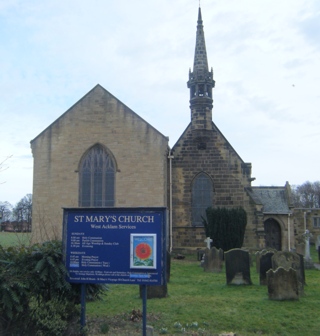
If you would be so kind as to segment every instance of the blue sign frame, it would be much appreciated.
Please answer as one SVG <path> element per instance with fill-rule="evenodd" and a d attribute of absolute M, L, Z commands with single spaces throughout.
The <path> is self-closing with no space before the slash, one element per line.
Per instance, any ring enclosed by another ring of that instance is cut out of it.
<path fill-rule="evenodd" d="M 64 261 L 68 272 L 68 281 L 74 283 L 102 283 L 125 284 L 154 285 L 162 285 L 166 283 L 166 235 L 167 211 L 165 207 L 149 208 L 64 208 L 63 231 Z"/>

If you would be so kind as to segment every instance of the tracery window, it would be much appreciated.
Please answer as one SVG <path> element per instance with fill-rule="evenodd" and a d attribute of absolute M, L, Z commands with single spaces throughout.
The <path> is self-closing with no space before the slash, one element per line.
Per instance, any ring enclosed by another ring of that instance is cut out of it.
<path fill-rule="evenodd" d="M 99 145 L 95 145 L 88 151 L 81 161 L 79 173 L 80 173 L 79 197 L 79 206 L 86 207 L 93 207 L 114 206 L 115 176 L 115 164 L 111 155 L 107 152 L 103 146 Z"/>
<path fill-rule="evenodd" d="M 197 226 L 203 226 L 202 217 L 206 218 L 206 214 L 205 210 L 209 207 L 213 205 L 213 186 L 211 178 L 205 173 L 199 173 L 194 180 L 192 186 L 192 225 Z"/>

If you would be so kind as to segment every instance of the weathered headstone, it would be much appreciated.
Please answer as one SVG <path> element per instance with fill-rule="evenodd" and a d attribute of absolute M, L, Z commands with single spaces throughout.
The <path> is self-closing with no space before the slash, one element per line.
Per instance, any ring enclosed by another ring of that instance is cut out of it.
<path fill-rule="evenodd" d="M 287 270 L 291 268 L 297 272 L 297 277 L 299 284 L 299 293 L 303 295 L 303 290 L 305 283 L 304 263 L 303 256 L 293 252 L 283 251 L 278 251 L 273 255 L 272 260 L 272 266 L 273 270 L 275 270 L 279 267 L 281 267 Z"/>
<path fill-rule="evenodd" d="M 255 253 L 256 265 L 256 270 L 258 274 L 260 271 L 260 257 L 261 253 L 263 250 L 262 251 L 258 251 Z"/>
<path fill-rule="evenodd" d="M 249 252 L 236 248 L 237 249 L 232 249 L 224 253 L 225 264 L 227 285 L 235 284 L 236 285 L 251 285 L 252 283 L 250 275 L 250 259 Z"/>
<path fill-rule="evenodd" d="M 266 249 L 261 249 L 263 250 L 258 251 L 255 253 L 256 261 L 256 269 L 257 273 L 260 273 L 260 259 L 261 255 L 267 251 Z"/>
<path fill-rule="evenodd" d="M 147 285 L 147 299 L 158 298 L 164 298 L 168 296 L 168 293 L 167 284 L 163 285 L 153 285 L 151 286 Z M 167 257 L 166 262 L 166 275 L 167 281 L 168 283 L 170 279 L 171 263 L 171 255 L 167 250 L 166 257 Z M 142 286 L 139 286 L 139 290 L 140 298 L 142 298 Z"/>
<path fill-rule="evenodd" d="M 198 261 L 202 261 L 205 251 L 205 249 L 201 248 L 203 249 L 199 248 L 197 251 L 197 259 Z"/>
<path fill-rule="evenodd" d="M 168 296 L 167 284 L 163 285 L 157 285 L 151 286 L 147 285 L 147 299 L 160 298 L 164 298 Z M 143 294 L 142 291 L 142 287 L 140 284 L 139 289 L 140 297 L 141 299 Z"/>
<path fill-rule="evenodd" d="M 206 248 L 204 256 L 203 264 L 202 265 L 204 269 L 205 272 L 214 272 L 218 273 L 222 271 L 223 265 L 223 252 L 222 248 L 218 249 L 216 247 L 212 247 L 211 249 Z"/>
<path fill-rule="evenodd" d="M 318 235 L 315 243 L 315 248 L 318 252 L 318 248 L 320 245 L 320 235 Z"/>
<path fill-rule="evenodd" d="M 146 325 L 146 336 L 153 336 L 154 334 L 154 328 L 152 326 L 148 325 Z"/>
<path fill-rule="evenodd" d="M 263 249 L 259 251 L 258 250 L 255 254 L 256 262 L 256 269 L 257 273 L 260 273 L 260 259 L 261 255 L 265 254 L 267 252 L 273 252 L 273 253 L 277 252 L 277 250 L 272 248 L 266 248 L 268 249 Z"/>
<path fill-rule="evenodd" d="M 304 262 L 305 268 L 310 269 L 314 267 L 310 253 L 310 239 L 312 236 L 312 234 L 308 231 L 310 230 L 306 230 L 303 236 L 305 240 L 305 245 Z"/>
<path fill-rule="evenodd" d="M 260 257 L 260 265 L 259 269 L 260 281 L 260 285 L 267 285 L 267 273 L 271 268 L 272 270 L 272 256 L 274 255 L 274 251 L 268 251 L 264 250 Z"/>
<path fill-rule="evenodd" d="M 274 300 L 299 300 L 299 283 L 296 271 L 291 268 L 287 269 L 280 267 L 275 270 L 271 269 L 267 272 L 267 277 L 268 291 L 269 299 Z"/>
<path fill-rule="evenodd" d="M 300 254 L 304 256 L 305 252 L 305 243 L 300 243 L 296 245 L 296 253 L 299 254 Z"/>

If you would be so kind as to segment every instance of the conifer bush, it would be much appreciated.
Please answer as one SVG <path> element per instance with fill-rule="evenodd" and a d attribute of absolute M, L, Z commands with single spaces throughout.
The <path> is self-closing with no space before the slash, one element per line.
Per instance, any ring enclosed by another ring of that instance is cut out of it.
<path fill-rule="evenodd" d="M 220 247 L 223 251 L 227 251 L 234 248 L 241 248 L 243 244 L 246 225 L 247 223 L 247 216 L 245 211 L 242 207 L 229 209 L 225 208 L 214 208 L 210 207 L 206 209 L 206 221 L 203 217 L 204 228 L 205 227 L 206 236 L 212 238 L 212 245 L 219 249 Z"/>
<path fill-rule="evenodd" d="M 23 245 L 16 247 L 3 248 L 0 244 L 0 335 L 56 335 L 65 335 L 69 324 L 75 319 L 79 320 L 80 285 L 67 283 L 66 278 L 67 272 L 63 262 L 62 241 L 49 241 L 42 244 L 37 244 L 27 247 Z M 86 286 L 89 300 L 99 299 L 101 294 L 105 291 L 106 286 L 91 284 Z M 71 335 L 69 330 L 68 335 Z"/>

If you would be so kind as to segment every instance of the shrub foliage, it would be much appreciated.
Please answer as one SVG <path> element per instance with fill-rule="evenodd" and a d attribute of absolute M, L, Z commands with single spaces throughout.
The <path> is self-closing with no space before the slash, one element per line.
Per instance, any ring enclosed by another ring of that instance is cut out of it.
<path fill-rule="evenodd" d="M 49 241 L 42 244 L 37 244 L 27 247 L 23 245 L 16 247 L 3 248 L 0 244 L 0 335 L 59 335 L 72 334 L 68 328 L 72 321 L 79 318 L 80 285 L 71 284 L 66 281 L 67 272 L 62 259 L 62 241 Z M 98 299 L 106 287 L 99 285 L 87 285 L 87 290 L 90 299 Z"/>
<path fill-rule="evenodd" d="M 233 248 L 241 248 L 243 244 L 245 230 L 247 222 L 247 216 L 245 210 L 242 208 L 235 208 L 231 209 L 221 208 L 215 208 L 209 207 L 206 211 L 207 220 L 203 219 L 204 224 L 207 237 L 209 237 L 213 240 L 212 245 L 219 249 L 220 247 L 223 251 L 227 251 Z"/>

